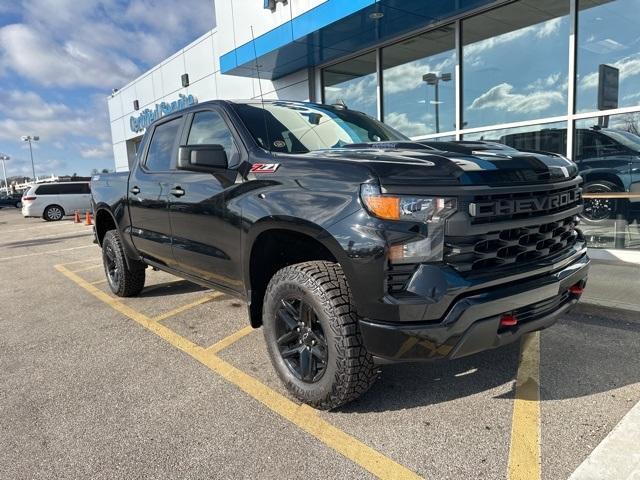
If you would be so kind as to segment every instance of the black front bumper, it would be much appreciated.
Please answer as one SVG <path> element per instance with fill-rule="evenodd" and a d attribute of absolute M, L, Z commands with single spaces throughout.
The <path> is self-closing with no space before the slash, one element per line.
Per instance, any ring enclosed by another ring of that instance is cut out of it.
<path fill-rule="evenodd" d="M 457 299 L 451 304 L 443 318 L 435 321 L 394 323 L 376 321 L 365 319 L 360 320 L 360 327 L 365 345 L 369 352 L 380 361 L 392 362 L 449 358 L 458 358 L 501 346 L 517 340 L 525 333 L 543 329 L 555 323 L 557 317 L 566 311 L 578 301 L 580 295 L 569 291 L 570 286 L 585 286 L 589 267 L 589 258 L 584 254 L 579 258 L 561 268 L 545 275 L 492 287 Z M 519 320 L 516 326 L 501 328 L 500 321 L 503 314 L 515 314 Z"/>

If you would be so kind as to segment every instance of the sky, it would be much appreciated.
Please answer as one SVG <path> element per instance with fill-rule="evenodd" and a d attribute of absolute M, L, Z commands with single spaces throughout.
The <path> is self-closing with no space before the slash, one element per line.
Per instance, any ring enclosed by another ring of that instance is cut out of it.
<path fill-rule="evenodd" d="M 0 0 L 0 152 L 12 158 L 6 163 L 8 176 L 32 176 L 28 144 L 20 140 L 23 135 L 38 135 L 40 139 L 33 148 L 36 176 L 74 174 L 87 175 L 94 169 L 114 169 L 114 163 L 106 99 L 112 89 L 121 87 L 214 27 L 214 0 L 47 0 Z"/>

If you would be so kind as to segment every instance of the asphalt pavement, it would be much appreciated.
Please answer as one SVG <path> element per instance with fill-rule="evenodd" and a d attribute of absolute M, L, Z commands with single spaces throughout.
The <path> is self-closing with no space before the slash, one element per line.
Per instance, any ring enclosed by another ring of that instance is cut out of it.
<path fill-rule="evenodd" d="M 457 361 L 386 366 L 381 369 L 380 379 L 364 397 L 334 412 L 317 412 L 288 398 L 267 358 L 261 330 L 251 331 L 244 303 L 164 273 L 148 270 L 146 287 L 140 297 L 121 300 L 111 295 L 104 280 L 99 248 L 92 243 L 91 227 L 66 221 L 54 223 L 22 218 L 18 210 L 0 209 L 0 478 L 235 478 L 452 478 L 521 478 L 568 479 L 640 400 L 640 321 L 636 309 L 614 310 L 585 303 L 550 328 L 530 338 L 524 348 L 517 344 Z M 602 300 L 611 295 L 597 285 L 612 285 L 605 275 L 617 273 L 610 264 L 595 268 L 587 292 Z M 634 279 L 634 267 L 628 267 L 625 289 Z M 633 305 L 627 296 L 614 300 Z"/>

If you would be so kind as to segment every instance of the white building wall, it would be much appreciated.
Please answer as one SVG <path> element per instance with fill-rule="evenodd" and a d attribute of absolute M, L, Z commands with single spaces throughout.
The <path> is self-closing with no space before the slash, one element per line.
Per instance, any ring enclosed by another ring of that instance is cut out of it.
<path fill-rule="evenodd" d="M 264 98 L 271 99 L 309 100 L 309 86 L 307 70 L 298 72 L 274 81 L 262 80 L 260 85 L 257 79 L 220 74 L 219 56 L 246 42 L 250 37 L 249 25 L 255 21 L 254 29 L 257 36 L 291 18 L 292 5 L 278 4 L 275 14 L 256 6 L 256 1 L 239 0 L 216 0 L 216 15 L 218 28 L 207 33 L 108 97 L 109 116 L 111 123 L 112 139 L 116 171 L 126 171 L 129 167 L 129 160 L 134 150 L 133 139 L 140 137 L 143 132 L 131 131 L 130 118 L 138 115 L 147 108 L 153 110 L 156 103 L 176 101 L 180 95 L 194 95 L 199 103 L 215 99 L 236 99 L 259 98 L 261 85 Z M 298 15 L 326 0 L 305 0 L 295 2 L 295 10 Z M 181 76 L 188 72 L 190 85 L 184 89 L 181 84 Z M 134 100 L 139 101 L 139 111 L 134 110 Z"/>

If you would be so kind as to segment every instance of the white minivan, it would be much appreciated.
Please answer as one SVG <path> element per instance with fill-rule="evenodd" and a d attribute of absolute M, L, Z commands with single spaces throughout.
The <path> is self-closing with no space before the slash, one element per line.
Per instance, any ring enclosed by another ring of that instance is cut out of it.
<path fill-rule="evenodd" d="M 82 213 L 91 209 L 91 197 L 90 186 L 88 182 L 61 182 L 55 183 L 36 184 L 27 189 L 22 198 L 22 213 L 24 217 L 41 217 L 48 221 L 57 221 L 62 219 L 66 215 L 73 215 L 76 210 Z"/>

